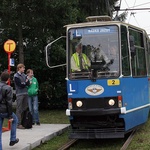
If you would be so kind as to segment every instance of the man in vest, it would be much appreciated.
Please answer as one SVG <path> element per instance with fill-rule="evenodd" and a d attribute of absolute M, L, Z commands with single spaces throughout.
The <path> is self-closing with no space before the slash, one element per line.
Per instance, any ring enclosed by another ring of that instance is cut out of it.
<path fill-rule="evenodd" d="M 71 66 L 72 72 L 77 71 L 88 70 L 91 65 L 89 58 L 83 53 L 82 52 L 82 44 L 80 43 L 78 43 L 75 48 L 76 50 L 76 52 L 72 55 L 71 60 Z"/>

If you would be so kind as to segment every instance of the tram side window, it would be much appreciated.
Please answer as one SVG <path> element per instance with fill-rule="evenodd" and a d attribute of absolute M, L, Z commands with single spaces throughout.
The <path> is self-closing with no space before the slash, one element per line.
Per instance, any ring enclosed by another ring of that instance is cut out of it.
<path fill-rule="evenodd" d="M 129 52 L 128 47 L 127 32 L 127 28 L 125 26 L 121 26 L 121 47 L 122 53 L 121 51 L 122 55 L 122 74 L 125 76 L 129 76 L 131 74 L 130 71 L 130 65 Z"/>
<path fill-rule="evenodd" d="M 137 76 L 145 76 L 146 74 L 146 66 L 145 51 L 144 45 L 143 36 L 142 32 L 132 29 L 129 29 L 129 34 L 132 38 L 132 42 L 130 42 L 130 46 L 131 58 L 132 74 L 132 75 L 136 77 Z M 131 45 L 131 43 L 134 44 L 134 48 L 133 49 L 133 45 Z M 131 41 L 131 38 L 130 39 Z"/>

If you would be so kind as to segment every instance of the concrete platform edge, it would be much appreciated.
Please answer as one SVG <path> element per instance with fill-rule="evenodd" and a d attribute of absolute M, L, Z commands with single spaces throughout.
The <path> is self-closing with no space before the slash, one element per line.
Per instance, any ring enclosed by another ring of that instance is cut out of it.
<path fill-rule="evenodd" d="M 52 134 L 45 136 L 37 141 L 31 144 L 29 144 L 29 148 L 27 145 L 27 149 L 22 149 L 25 150 L 32 150 L 32 149 L 37 147 L 46 142 L 59 135 L 61 135 L 61 134 L 69 129 L 69 124 L 68 126 Z"/>

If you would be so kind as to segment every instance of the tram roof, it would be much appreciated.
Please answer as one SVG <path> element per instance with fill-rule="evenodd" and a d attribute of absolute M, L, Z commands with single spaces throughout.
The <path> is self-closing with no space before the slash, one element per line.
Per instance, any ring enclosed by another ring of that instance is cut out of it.
<path fill-rule="evenodd" d="M 114 24 L 118 25 L 116 24 L 120 25 L 123 24 L 121 25 L 129 26 L 138 30 L 141 30 L 145 32 L 146 33 L 145 29 L 141 28 L 138 27 L 124 22 L 118 21 L 93 21 L 95 22 L 92 21 L 90 22 L 78 23 L 65 25 L 64 28 L 65 26 L 68 30 L 69 28 L 82 27 L 94 26 L 103 25 L 114 25 Z"/>

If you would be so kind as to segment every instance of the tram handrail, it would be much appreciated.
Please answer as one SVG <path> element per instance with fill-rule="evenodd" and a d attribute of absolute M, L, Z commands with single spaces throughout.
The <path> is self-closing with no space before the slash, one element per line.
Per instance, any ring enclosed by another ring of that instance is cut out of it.
<path fill-rule="evenodd" d="M 62 38 L 66 38 L 66 36 L 60 36 L 60 37 L 48 44 L 47 45 L 45 48 L 46 56 L 46 63 L 48 67 L 52 69 L 53 68 L 62 67 L 60 66 L 65 66 L 66 64 L 67 63 L 64 64 L 52 66 L 49 65 L 48 60 L 48 47 L 52 45 L 54 43 Z"/>

